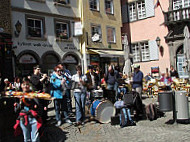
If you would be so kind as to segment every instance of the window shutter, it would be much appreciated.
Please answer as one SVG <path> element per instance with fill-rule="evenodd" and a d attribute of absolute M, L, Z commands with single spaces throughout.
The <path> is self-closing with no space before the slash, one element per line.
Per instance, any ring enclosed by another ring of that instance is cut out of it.
<path fill-rule="evenodd" d="M 129 13 L 128 9 L 128 5 L 127 4 L 123 4 L 125 5 L 122 5 L 122 22 L 124 23 L 129 22 L 128 17 L 128 13 Z"/>
<path fill-rule="evenodd" d="M 159 52 L 157 44 L 155 40 L 152 40 L 148 42 L 149 46 L 150 56 L 150 60 L 158 60 L 159 58 Z"/>
<path fill-rule="evenodd" d="M 145 0 L 145 5 L 146 13 L 146 17 L 150 17 L 154 16 L 154 0 Z"/>

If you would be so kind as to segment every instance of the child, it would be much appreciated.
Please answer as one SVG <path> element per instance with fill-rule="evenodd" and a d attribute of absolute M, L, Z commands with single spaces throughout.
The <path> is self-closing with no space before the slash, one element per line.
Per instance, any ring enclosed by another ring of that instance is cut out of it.
<path fill-rule="evenodd" d="M 38 129 L 40 128 L 42 124 L 42 120 L 41 119 L 38 115 L 37 112 L 38 107 L 39 109 L 39 104 L 38 99 L 34 98 L 35 99 L 23 98 L 22 98 L 21 97 L 19 105 L 18 103 L 15 103 L 14 106 L 17 107 L 21 104 L 21 106 L 20 106 L 22 109 L 19 114 L 19 116 L 17 120 L 17 122 L 14 127 L 16 133 L 14 134 L 17 135 L 18 133 L 19 127 L 19 125 L 22 130 L 24 137 L 24 142 L 32 141 L 33 142 L 40 142 L 39 133 Z M 30 83 L 28 79 L 23 79 L 23 81 L 21 85 L 21 87 L 24 93 L 26 93 L 30 92 Z M 45 107 L 44 109 L 46 109 Z"/>

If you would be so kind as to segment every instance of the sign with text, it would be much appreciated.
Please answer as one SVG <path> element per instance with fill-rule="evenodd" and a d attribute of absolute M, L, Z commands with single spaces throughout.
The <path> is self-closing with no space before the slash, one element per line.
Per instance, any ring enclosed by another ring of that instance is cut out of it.
<path fill-rule="evenodd" d="M 82 23 L 80 22 L 75 22 L 74 27 L 74 34 L 75 36 L 79 36 L 83 34 L 82 27 Z"/>
<path fill-rule="evenodd" d="M 67 44 L 65 48 L 64 46 L 64 50 L 77 50 L 77 48 L 73 45 L 75 44 Z"/>
<path fill-rule="evenodd" d="M 75 59 L 76 58 L 70 55 L 68 55 L 68 57 L 67 55 L 63 61 L 63 63 L 75 63 L 73 64 L 77 63 L 77 60 Z"/>
<path fill-rule="evenodd" d="M 19 63 L 24 64 L 30 64 L 37 63 L 36 59 L 31 55 L 30 54 L 26 54 L 22 56 L 21 56 L 19 60 Z"/>
<path fill-rule="evenodd" d="M 46 43 L 40 43 L 39 41 L 39 43 L 25 42 L 17 42 L 17 45 L 20 47 L 26 47 L 30 46 L 37 47 L 46 47 L 51 48 L 54 46 L 52 44 Z"/>

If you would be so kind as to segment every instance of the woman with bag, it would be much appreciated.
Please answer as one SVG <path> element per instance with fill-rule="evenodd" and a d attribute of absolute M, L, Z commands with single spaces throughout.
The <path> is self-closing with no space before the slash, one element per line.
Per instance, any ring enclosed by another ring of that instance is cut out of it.
<path fill-rule="evenodd" d="M 51 95 L 56 98 L 54 100 L 54 104 L 56 116 L 57 123 L 56 126 L 61 126 L 62 122 L 61 113 L 60 113 L 61 111 L 64 116 L 65 122 L 71 124 L 72 124 L 72 123 L 69 118 L 67 111 L 67 108 L 66 97 L 64 93 L 65 92 L 64 90 L 65 80 L 62 76 L 61 73 L 62 71 L 60 67 L 56 66 L 54 69 L 54 73 L 52 75 L 50 79 L 51 91 Z"/>
<path fill-rule="evenodd" d="M 77 72 L 78 73 L 72 76 L 73 85 L 72 83 L 72 88 L 74 91 L 75 102 L 76 110 L 76 124 L 77 126 L 83 124 L 85 119 L 85 109 L 86 93 L 86 82 L 87 80 L 86 75 L 82 75 L 82 70 L 81 66 L 77 66 L 76 68 Z"/>

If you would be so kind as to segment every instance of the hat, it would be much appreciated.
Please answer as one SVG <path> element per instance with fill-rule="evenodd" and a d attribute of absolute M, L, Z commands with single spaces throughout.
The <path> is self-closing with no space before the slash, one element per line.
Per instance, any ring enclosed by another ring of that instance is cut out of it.
<path fill-rule="evenodd" d="M 40 66 L 38 65 L 34 66 L 33 69 L 35 69 L 39 68 L 40 70 Z"/>
<path fill-rule="evenodd" d="M 140 68 L 140 65 L 138 64 L 134 64 L 133 67 L 136 68 Z"/>
<path fill-rule="evenodd" d="M 5 77 L 4 82 L 8 81 L 8 78 L 6 78 Z"/>

